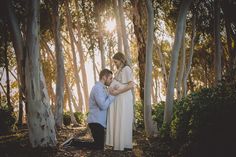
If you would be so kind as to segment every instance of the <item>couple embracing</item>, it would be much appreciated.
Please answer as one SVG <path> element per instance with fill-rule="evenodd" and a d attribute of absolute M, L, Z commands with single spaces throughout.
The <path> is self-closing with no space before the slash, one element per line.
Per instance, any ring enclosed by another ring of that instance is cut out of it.
<path fill-rule="evenodd" d="M 112 71 L 105 69 L 102 70 L 99 75 L 99 80 L 93 87 L 90 94 L 89 102 L 88 125 L 91 131 L 94 141 L 92 142 L 87 142 L 74 139 L 69 141 L 69 144 L 78 148 L 82 148 L 97 149 L 103 150 L 105 145 L 112 146 L 114 150 L 132 149 L 132 134 L 133 112 L 133 95 L 131 90 L 134 86 L 132 70 L 128 64 L 126 59 L 123 53 L 118 52 L 113 56 L 113 60 L 117 70 L 114 75 L 114 79 Z M 63 144 L 66 145 L 68 142 Z"/>

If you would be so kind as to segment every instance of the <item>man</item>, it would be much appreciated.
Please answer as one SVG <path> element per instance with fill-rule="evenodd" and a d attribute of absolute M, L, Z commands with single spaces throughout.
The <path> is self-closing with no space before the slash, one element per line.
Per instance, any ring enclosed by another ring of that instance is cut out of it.
<path fill-rule="evenodd" d="M 110 105 L 113 101 L 115 97 L 109 94 L 107 90 L 106 86 L 110 86 L 110 85 L 112 81 L 112 73 L 109 69 L 104 69 L 100 72 L 99 77 L 99 82 L 96 83 L 93 87 L 90 94 L 89 103 L 89 107 L 88 120 L 87 118 L 89 128 L 90 128 L 94 141 L 95 142 L 87 142 L 74 139 L 70 139 L 63 143 L 63 146 L 74 146 L 78 148 L 82 148 L 97 149 L 103 150 L 104 148 L 105 130 L 106 126 L 106 122 L 107 110 Z"/>

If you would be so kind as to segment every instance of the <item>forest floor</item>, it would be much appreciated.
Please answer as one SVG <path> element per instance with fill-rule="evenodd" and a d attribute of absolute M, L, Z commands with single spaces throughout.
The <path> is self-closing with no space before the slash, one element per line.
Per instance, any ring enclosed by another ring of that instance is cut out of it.
<path fill-rule="evenodd" d="M 57 139 L 58 137 L 58 144 L 56 148 L 44 149 L 32 149 L 29 142 L 28 133 L 28 129 L 20 129 L 16 132 L 11 134 L 5 135 L 0 136 L 0 156 L 3 157 L 95 157 L 141 157 L 145 156 L 150 157 L 156 157 L 160 156 L 161 157 L 166 156 L 166 152 L 160 152 L 158 148 L 162 147 L 158 141 L 158 138 L 148 138 L 146 137 L 143 129 L 139 129 L 134 131 L 133 140 L 133 149 L 126 151 L 116 151 L 111 148 L 106 146 L 104 151 L 92 150 L 85 149 L 79 150 L 75 148 L 61 148 L 60 145 L 67 139 L 72 136 L 78 137 L 81 139 L 91 141 L 91 135 L 86 127 L 67 127 L 58 131 Z"/>

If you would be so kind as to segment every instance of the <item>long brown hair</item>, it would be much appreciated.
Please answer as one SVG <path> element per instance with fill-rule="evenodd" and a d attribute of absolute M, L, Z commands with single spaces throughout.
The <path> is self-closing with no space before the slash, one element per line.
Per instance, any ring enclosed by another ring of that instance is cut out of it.
<path fill-rule="evenodd" d="M 129 66 L 129 65 L 125 56 L 122 52 L 118 52 L 111 58 L 121 61 L 124 65 L 125 66 Z"/>

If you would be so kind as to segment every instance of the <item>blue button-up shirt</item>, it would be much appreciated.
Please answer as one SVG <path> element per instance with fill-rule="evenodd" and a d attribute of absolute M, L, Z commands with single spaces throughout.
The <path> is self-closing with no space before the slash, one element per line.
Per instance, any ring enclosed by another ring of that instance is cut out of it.
<path fill-rule="evenodd" d="M 106 124 L 107 110 L 110 105 L 114 99 L 115 97 L 109 94 L 108 93 L 106 87 L 103 83 L 99 82 L 97 82 L 92 89 L 90 94 L 89 103 L 89 107 L 88 120 L 87 118 L 88 123 L 98 123 L 102 125 L 104 127 L 106 127 Z"/>

